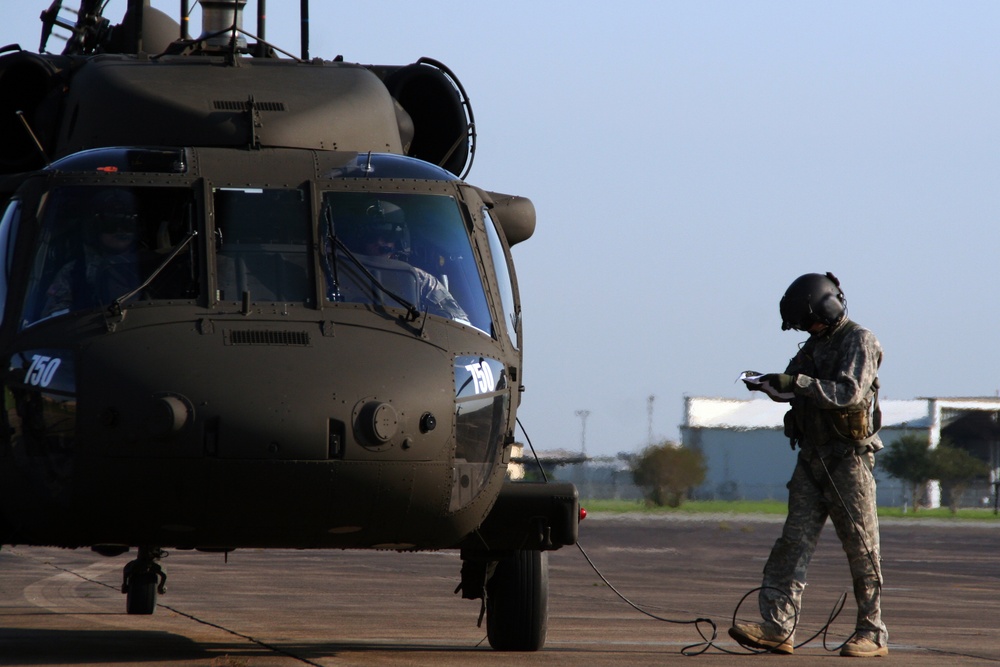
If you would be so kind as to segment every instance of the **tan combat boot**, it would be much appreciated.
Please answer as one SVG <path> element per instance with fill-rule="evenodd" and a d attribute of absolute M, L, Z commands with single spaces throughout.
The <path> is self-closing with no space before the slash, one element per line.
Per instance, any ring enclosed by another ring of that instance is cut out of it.
<path fill-rule="evenodd" d="M 768 624 L 756 623 L 738 623 L 729 629 L 729 635 L 744 647 L 769 651 L 781 654 L 793 654 L 793 637 Z"/>
<path fill-rule="evenodd" d="M 871 639 L 864 637 L 859 637 L 855 636 L 846 642 L 841 649 L 840 655 L 846 657 L 879 657 L 886 656 L 888 652 L 887 646 L 880 646 Z"/>

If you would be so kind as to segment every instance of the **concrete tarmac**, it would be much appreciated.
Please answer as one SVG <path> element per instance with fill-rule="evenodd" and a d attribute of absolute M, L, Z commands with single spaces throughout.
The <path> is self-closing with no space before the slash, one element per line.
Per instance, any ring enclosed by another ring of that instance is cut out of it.
<path fill-rule="evenodd" d="M 121 569 L 130 557 L 105 558 L 85 550 L 14 547 L 0 551 L 0 665 L 287 667 L 306 665 L 647 665 L 682 664 L 707 666 L 772 662 L 814 664 L 843 660 L 833 651 L 851 633 L 855 611 L 846 559 L 830 525 L 812 562 L 800 621 L 794 656 L 752 655 L 734 643 L 726 633 L 738 606 L 740 619 L 756 616 L 756 596 L 741 597 L 759 584 L 764 561 L 781 528 L 780 520 L 739 516 L 682 516 L 592 515 L 581 525 L 580 545 L 551 553 L 548 639 L 542 652 L 523 654 L 492 652 L 478 623 L 479 603 L 452 594 L 459 580 L 460 559 L 455 552 L 421 553 L 266 550 L 241 550 L 228 555 L 175 551 L 162 562 L 168 574 L 168 588 L 153 616 L 128 616 L 120 589 Z M 1000 522 L 883 521 L 883 614 L 890 631 L 890 654 L 877 665 L 983 665 L 1000 662 Z M 808 639 L 822 629 L 843 594 L 848 600 L 825 638 Z M 647 613 L 630 607 L 594 572 L 584 552 L 619 593 Z M 696 618 L 708 618 L 719 627 L 714 640 L 710 623 L 690 624 Z"/>

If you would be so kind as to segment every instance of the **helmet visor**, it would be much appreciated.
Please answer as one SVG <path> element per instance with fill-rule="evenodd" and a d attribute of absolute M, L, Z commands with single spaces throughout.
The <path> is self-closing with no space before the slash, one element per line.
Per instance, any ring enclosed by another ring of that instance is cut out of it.
<path fill-rule="evenodd" d="M 807 299 L 784 296 L 779 303 L 779 308 L 782 320 L 782 330 L 794 329 L 801 331 L 807 331 L 816 320 L 811 308 L 809 301 Z"/>

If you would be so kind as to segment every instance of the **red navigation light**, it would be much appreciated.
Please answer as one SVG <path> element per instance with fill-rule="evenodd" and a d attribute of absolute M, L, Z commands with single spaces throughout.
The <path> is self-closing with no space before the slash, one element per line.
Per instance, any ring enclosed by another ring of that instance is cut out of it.
<path fill-rule="evenodd" d="M 586 509 L 581 506 L 579 509 L 579 521 L 581 521 L 586 518 L 587 514 L 587 513 Z"/>

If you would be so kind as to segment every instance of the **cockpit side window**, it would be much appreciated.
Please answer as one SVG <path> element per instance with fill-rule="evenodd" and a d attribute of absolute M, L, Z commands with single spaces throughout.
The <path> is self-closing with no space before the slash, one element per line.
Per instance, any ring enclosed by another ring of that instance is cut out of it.
<path fill-rule="evenodd" d="M 8 284 L 10 276 L 10 269 L 13 258 L 13 250 L 20 218 L 21 200 L 15 199 L 9 202 L 0 221 L 0 261 L 2 265 L 0 269 L 0 320 L 1 322 L 6 311 Z"/>
<path fill-rule="evenodd" d="M 248 294 L 249 300 L 312 304 L 314 292 L 309 250 L 311 235 L 309 220 L 309 203 L 304 191 L 296 189 L 220 189 L 214 192 L 216 227 L 216 257 L 218 280 L 216 296 L 219 301 L 240 301 Z"/>
<path fill-rule="evenodd" d="M 482 210 L 495 272 L 501 297 L 504 319 L 504 327 L 511 342 L 515 348 L 519 348 L 519 340 L 518 333 L 520 325 L 520 312 L 515 301 L 512 274 L 508 265 L 502 242 L 497 229 L 497 225 L 490 215 L 488 210 L 485 206 Z"/>
<path fill-rule="evenodd" d="M 194 299 L 200 291 L 199 263 L 196 256 L 197 244 L 187 242 L 194 230 L 193 195 L 191 189 L 112 186 L 68 186 L 51 190 L 40 215 L 40 222 L 25 298 L 21 324 L 26 327 L 45 319 L 78 310 L 106 307 L 128 295 L 153 275 L 148 285 L 127 299 L 127 303 L 157 299 Z M 172 250 L 185 243 L 183 250 L 171 259 Z"/>
<path fill-rule="evenodd" d="M 495 334 L 468 230 L 457 201 L 452 196 L 431 194 L 350 192 L 326 192 L 324 196 L 321 237 L 325 239 L 323 268 L 326 281 L 328 302 L 355 302 L 396 308 L 412 306 L 419 311 L 472 326 L 490 335 Z"/>

